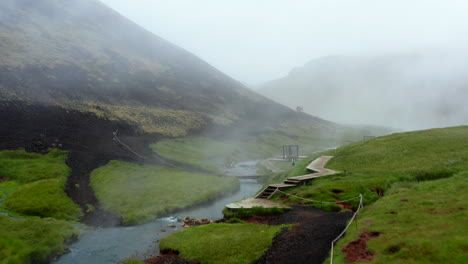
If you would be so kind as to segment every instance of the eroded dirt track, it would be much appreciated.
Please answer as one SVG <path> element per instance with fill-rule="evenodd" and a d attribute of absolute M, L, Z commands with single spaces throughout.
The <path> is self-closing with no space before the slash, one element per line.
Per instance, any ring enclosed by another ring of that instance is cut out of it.
<path fill-rule="evenodd" d="M 352 212 L 345 212 L 337 213 L 325 212 L 315 208 L 299 206 L 297 206 L 286 214 L 263 221 L 265 223 L 277 225 L 280 224 L 295 224 L 290 230 L 284 230 L 275 238 L 273 243 L 270 248 L 255 264 L 303 264 L 322 264 L 327 257 L 329 253 L 331 241 L 337 237 L 345 227 L 347 220 L 351 218 Z"/>

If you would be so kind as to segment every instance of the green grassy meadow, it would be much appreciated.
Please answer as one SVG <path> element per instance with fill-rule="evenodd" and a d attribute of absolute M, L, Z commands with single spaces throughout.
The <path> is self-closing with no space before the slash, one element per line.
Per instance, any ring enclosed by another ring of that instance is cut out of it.
<path fill-rule="evenodd" d="M 52 256 L 66 252 L 66 246 L 77 234 L 73 227 L 70 223 L 60 220 L 67 220 L 76 221 L 82 214 L 81 209 L 64 193 L 64 184 L 71 170 L 65 164 L 67 152 L 55 149 L 50 151 L 47 155 L 28 153 L 22 150 L 0 152 L 0 211 L 18 218 L 12 218 L 0 215 L 0 263 L 44 263 Z"/>
<path fill-rule="evenodd" d="M 364 201 L 366 205 L 373 203 L 383 196 L 386 190 L 395 183 L 403 182 L 416 182 L 449 177 L 459 172 L 468 170 L 468 126 L 438 129 L 394 134 L 356 143 L 339 148 L 335 151 L 324 152 L 320 155 L 333 155 L 334 157 L 326 166 L 340 173 L 314 180 L 307 186 L 302 186 L 288 191 L 296 195 L 314 200 L 327 201 L 343 200 L 358 196 L 361 192 L 364 196 Z M 300 202 L 298 198 L 290 198 L 289 202 L 293 203 Z M 331 205 L 323 209 L 338 210 L 336 206 Z M 320 203 L 309 203 L 320 208 Z M 305 164 L 294 169 L 299 171 Z M 356 207 L 358 200 L 353 202 Z"/>
<path fill-rule="evenodd" d="M 467 252 L 468 246 L 468 227 L 466 222 L 468 218 L 466 195 L 468 187 L 468 172 L 463 172 L 449 178 L 410 184 L 396 184 L 387 191 L 384 197 L 368 207 L 364 208 L 363 213 L 359 216 L 358 229 L 353 227 L 348 230 L 345 238 L 339 241 L 335 255 L 334 263 L 345 263 L 345 257 L 341 250 L 350 241 L 356 240 L 361 232 L 367 231 L 381 233 L 378 237 L 373 238 L 367 242 L 368 250 L 376 255 L 371 263 L 405 264 L 418 263 L 468 263 L 468 256 Z"/>
<path fill-rule="evenodd" d="M 375 253 L 375 259 L 369 263 L 468 263 L 466 251 L 468 245 L 466 221 L 467 217 L 466 210 L 468 206 L 465 195 L 468 182 L 468 126 L 461 126 L 442 129 L 435 129 L 395 134 L 353 144 L 338 148 L 335 153 L 327 152 L 321 155 L 335 155 L 325 167 L 338 171 L 339 173 L 314 180 L 306 185 L 289 190 L 286 192 L 309 199 L 323 201 L 345 200 L 363 194 L 365 207 L 359 215 L 357 229 L 352 225 L 343 239 L 339 241 L 335 251 L 335 263 L 345 263 L 345 256 L 341 250 L 349 242 L 357 239 L 362 232 L 379 232 L 380 236 L 371 239 L 367 242 L 369 251 Z M 331 211 L 343 210 L 338 205 L 328 205 L 285 196 L 280 200 L 280 194 L 273 199 L 278 202 L 296 203 L 300 202 Z M 359 200 L 350 202 L 356 207 Z M 299 175 L 300 169 L 295 169 Z"/>
<path fill-rule="evenodd" d="M 251 159 L 256 159 L 268 157 L 279 152 L 281 145 L 274 145 L 280 140 L 272 138 L 276 136 L 264 136 L 246 141 L 234 140 L 217 140 L 204 137 L 191 137 L 172 139 L 168 139 L 156 142 L 150 146 L 156 153 L 170 159 L 193 165 L 217 173 L 223 173 L 220 169 L 234 162 Z"/>
<path fill-rule="evenodd" d="M 77 235 L 77 233 L 72 225 L 66 222 L 52 219 L 12 219 L 8 217 L 0 215 L 0 263 L 16 264 L 33 263 L 42 263 L 47 262 L 51 255 L 57 255 L 63 253 L 67 250 L 65 245 L 72 241 Z"/>
<path fill-rule="evenodd" d="M 105 208 L 122 216 L 125 224 L 130 225 L 140 224 L 154 219 L 162 215 L 178 209 L 186 208 L 194 204 L 209 200 L 223 193 L 236 190 L 239 186 L 239 182 L 236 178 L 230 177 L 219 177 L 206 175 L 184 171 L 178 169 L 147 165 L 140 165 L 117 161 L 111 161 L 107 165 L 93 171 L 91 175 L 91 185 L 95 192 L 98 199 Z"/>
<path fill-rule="evenodd" d="M 245 140 L 237 140 L 233 139 L 227 140 L 220 140 L 203 137 L 190 137 L 161 140 L 151 145 L 153 151 L 166 158 L 193 165 L 217 173 L 223 173 L 220 169 L 229 165 L 233 162 L 237 162 L 247 160 L 267 158 L 273 156 L 279 156 L 282 152 L 282 145 L 287 144 L 300 144 L 300 153 L 309 153 L 334 144 L 331 140 L 327 143 L 322 142 L 317 138 L 311 137 L 288 136 L 278 133 L 274 133 L 267 135 L 262 135 Z"/>
<path fill-rule="evenodd" d="M 65 178 L 58 177 L 60 178 L 42 180 L 20 186 L 16 191 L 12 193 L 10 197 L 5 200 L 5 206 L 10 210 L 25 215 L 44 217 L 51 217 L 57 219 L 75 221 L 83 214 L 81 210 L 64 192 Z"/>
<path fill-rule="evenodd" d="M 14 180 L 20 183 L 27 183 L 39 180 L 56 178 L 59 177 L 67 177 L 70 172 L 70 170 L 65 163 L 67 152 L 56 149 L 52 149 L 47 155 L 42 155 L 34 153 L 29 153 L 22 150 L 14 150 L 16 151 L 5 150 L 0 152 L 0 178 L 11 180 Z"/>
<path fill-rule="evenodd" d="M 274 226 L 250 224 L 244 224 L 212 224 L 195 227 L 180 231 L 162 239 L 160 245 L 160 250 L 176 250 L 180 252 L 180 256 L 187 259 L 195 259 L 204 264 L 246 264 L 251 263 L 262 256 L 271 244 L 274 237 L 284 226 Z"/>

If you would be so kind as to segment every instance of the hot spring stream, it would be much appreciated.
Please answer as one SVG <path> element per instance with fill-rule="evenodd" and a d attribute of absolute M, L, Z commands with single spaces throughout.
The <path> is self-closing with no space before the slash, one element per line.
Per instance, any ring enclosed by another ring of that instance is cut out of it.
<path fill-rule="evenodd" d="M 114 264 L 124 259 L 131 257 L 143 257 L 159 251 L 159 245 L 158 241 L 163 237 L 183 228 L 177 220 L 177 218 L 188 216 L 194 217 L 198 219 L 203 218 L 208 218 L 212 220 L 223 218 L 222 211 L 226 204 L 254 195 L 263 185 L 254 180 L 241 180 L 239 191 L 216 200 L 196 207 L 180 211 L 170 216 L 164 217 L 142 225 L 126 227 L 100 228 L 91 228 L 85 231 L 80 235 L 79 240 L 69 246 L 70 252 L 62 256 L 58 260 L 51 262 L 54 264 L 86 264 L 97 263 L 101 264 L 112 263 Z M 256 173 L 255 165 L 257 161 L 247 161 L 236 164 L 234 168 L 227 169 L 226 173 L 236 175 L 251 175 Z M 169 224 L 175 224 L 176 228 L 168 227 Z"/>

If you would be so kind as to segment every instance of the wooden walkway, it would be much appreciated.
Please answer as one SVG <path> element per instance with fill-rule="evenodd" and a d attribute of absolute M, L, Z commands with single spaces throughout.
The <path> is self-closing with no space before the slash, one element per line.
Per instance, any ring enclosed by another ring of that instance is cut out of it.
<path fill-rule="evenodd" d="M 279 190 L 283 191 L 292 188 L 302 185 L 316 178 L 336 173 L 335 171 L 328 169 L 324 168 L 325 164 L 334 156 L 321 156 L 310 163 L 306 168 L 314 173 L 299 176 L 291 177 L 287 178 L 282 184 L 271 184 L 261 192 L 254 197 L 244 200 L 226 205 L 227 208 L 233 210 L 243 208 L 251 208 L 255 206 L 259 206 L 267 208 L 276 207 L 286 207 L 288 206 L 281 205 L 268 200 L 269 198 Z"/>

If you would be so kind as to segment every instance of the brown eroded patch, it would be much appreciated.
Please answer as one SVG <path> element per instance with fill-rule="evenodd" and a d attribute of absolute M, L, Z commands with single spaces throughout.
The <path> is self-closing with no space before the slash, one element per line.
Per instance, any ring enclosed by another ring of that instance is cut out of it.
<path fill-rule="evenodd" d="M 352 210 L 352 205 L 351 203 L 341 202 L 337 202 L 336 204 L 344 209 L 347 209 Z"/>
<path fill-rule="evenodd" d="M 0 183 L 5 182 L 11 180 L 8 178 L 4 177 L 0 177 Z"/>
<path fill-rule="evenodd" d="M 401 200 L 401 202 L 406 202 L 406 203 L 410 201 L 406 199 L 402 199 L 404 200 Z"/>
<path fill-rule="evenodd" d="M 392 211 L 387 211 L 389 212 L 385 212 L 385 214 L 398 214 L 398 212 Z"/>
<path fill-rule="evenodd" d="M 349 242 L 341 251 L 346 254 L 345 261 L 346 263 L 361 262 L 368 262 L 372 260 L 374 256 L 374 252 L 369 252 L 366 245 L 367 241 L 374 237 L 377 237 L 381 234 L 378 232 L 363 232 L 359 235 L 359 239 Z"/>

